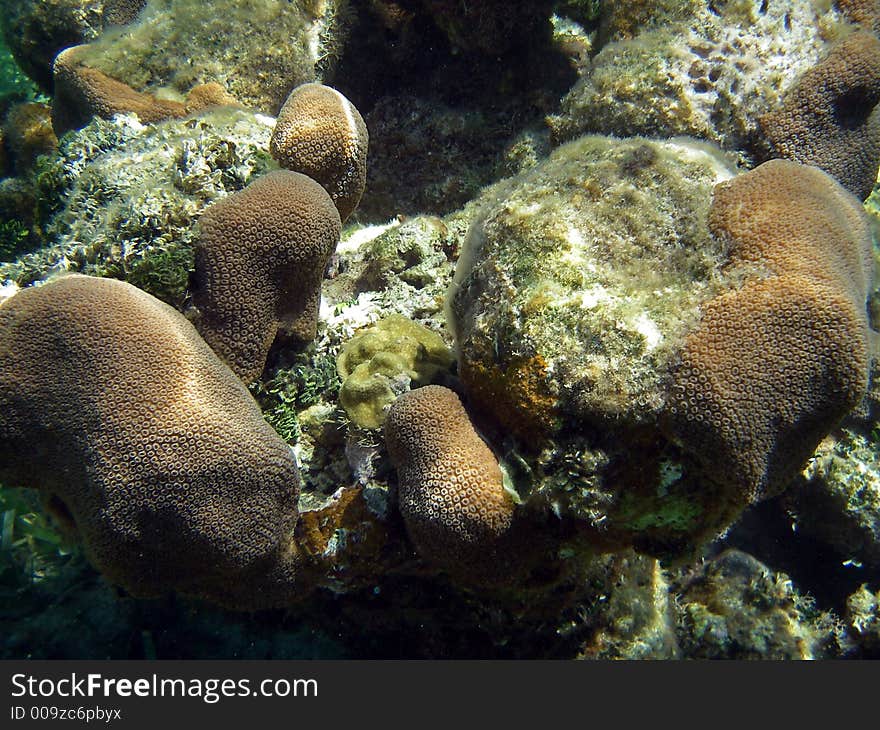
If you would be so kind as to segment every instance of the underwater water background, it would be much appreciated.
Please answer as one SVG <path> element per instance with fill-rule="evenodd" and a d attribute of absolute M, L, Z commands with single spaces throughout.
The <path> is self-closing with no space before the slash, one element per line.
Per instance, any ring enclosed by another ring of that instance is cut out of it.
<path fill-rule="evenodd" d="M 880 657 L 880 415 L 876 373 L 880 127 L 880 1 L 787 0 L 541 0 L 534 2 L 427 0 L 0 0 L 0 658 L 869 659 Z"/>

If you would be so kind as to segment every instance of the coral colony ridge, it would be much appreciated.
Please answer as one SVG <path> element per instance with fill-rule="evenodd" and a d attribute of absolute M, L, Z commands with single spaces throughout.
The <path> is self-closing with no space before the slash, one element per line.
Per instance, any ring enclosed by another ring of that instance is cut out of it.
<path fill-rule="evenodd" d="M 880 0 L 541 0 L 530 2 L 427 0 L 4 0 L 0 66 L 0 657 L 147 657 L 867 658 L 880 656 L 880 382 L 876 374 L 880 297 L 875 276 L 880 190 Z"/>

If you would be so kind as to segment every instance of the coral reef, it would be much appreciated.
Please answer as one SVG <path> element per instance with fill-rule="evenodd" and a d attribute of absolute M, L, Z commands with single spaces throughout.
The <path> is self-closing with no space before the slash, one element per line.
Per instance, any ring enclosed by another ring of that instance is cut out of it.
<path fill-rule="evenodd" d="M 852 34 L 836 45 L 820 63 L 803 74 L 795 86 L 786 93 L 781 107 L 760 118 L 760 125 L 771 145 L 773 155 L 818 167 L 831 175 L 861 200 L 866 199 L 875 185 L 880 160 L 880 39 L 866 31 L 859 31 Z"/>
<path fill-rule="evenodd" d="M 698 571 L 685 577 L 678 602 L 678 637 L 683 652 L 687 657 L 703 659 L 821 659 L 836 658 L 849 648 L 849 640 L 841 620 L 829 612 L 820 610 L 810 598 L 800 593 L 785 574 L 776 573 L 751 556 L 736 550 L 729 550 L 708 562 Z"/>
<path fill-rule="evenodd" d="M 421 556 L 468 580 L 485 581 L 505 577 L 513 560 L 503 552 L 505 539 L 511 530 L 515 503 L 503 485 L 502 474 L 496 458 L 475 430 L 458 396 L 446 387 L 429 385 L 401 395 L 391 407 L 385 425 L 385 437 L 390 457 L 398 472 L 399 506 L 409 535 Z"/>
<path fill-rule="evenodd" d="M 706 481 L 724 482 L 731 499 L 753 501 L 781 491 L 791 481 L 823 437 L 866 395 L 869 362 L 866 302 L 873 276 L 872 239 L 868 221 L 856 199 L 818 168 L 776 159 L 715 188 L 709 223 L 715 235 L 731 243 L 728 271 L 739 268 L 743 278 L 738 289 L 723 293 L 703 306 L 700 324 L 685 342 L 671 389 L 670 418 L 672 434 L 702 465 Z"/>
<path fill-rule="evenodd" d="M 269 349 L 279 330 L 302 343 L 315 338 L 324 269 L 338 242 L 341 226 L 338 212 L 327 192 L 314 180 L 299 173 L 282 170 L 272 172 L 252 182 L 244 189 L 210 206 L 199 219 L 199 230 L 195 243 L 195 271 L 193 287 L 194 319 L 201 334 L 209 344 L 246 383 L 262 374 Z"/>
<path fill-rule="evenodd" d="M 272 431 L 244 387 L 216 357 L 180 313 L 125 282 L 72 275 L 19 293 L 0 304 L 1 358 L 0 397 L 5 416 L 0 431 L 0 471 L 4 482 L 39 487 L 60 524 L 80 537 L 92 562 L 107 576 L 136 595 L 157 595 L 175 589 L 239 607 L 282 604 L 291 600 L 296 556 L 289 534 L 295 522 L 299 478 L 296 461 L 288 446 Z"/>
<path fill-rule="evenodd" d="M 581 63 L 580 79 L 563 99 L 560 112 L 548 119 L 556 140 L 565 141 L 590 131 L 607 134 L 656 136 L 693 135 L 748 156 L 761 137 L 757 117 L 778 107 L 781 98 L 799 75 L 816 64 L 825 50 L 825 37 L 833 36 L 839 17 L 835 9 L 818 7 L 812 0 L 781 0 L 771 3 L 749 0 L 720 4 L 716 3 L 659 3 L 618 3 L 605 19 L 612 23 L 628 17 L 633 30 L 608 28 L 609 35 L 623 39 L 604 45 L 595 56 Z M 678 9 L 696 7 L 678 22 Z"/>
<path fill-rule="evenodd" d="M 149 0 L 146 7 L 124 33 L 109 31 L 89 43 L 81 58 L 85 65 L 141 92 L 176 91 L 179 95 L 202 83 L 218 82 L 247 107 L 275 115 L 291 89 L 316 77 L 316 63 L 325 61 L 330 49 L 341 44 L 345 33 L 344 12 L 347 0 L 320 0 L 303 3 L 290 3 L 283 0 L 257 0 L 243 4 L 237 0 L 225 0 L 208 4 L 194 0 Z M 248 32 L 230 33 L 232 27 L 246 28 Z"/>
<path fill-rule="evenodd" d="M 63 270 L 124 279 L 179 308 L 183 308 L 193 264 L 194 222 L 208 205 L 240 189 L 272 164 L 267 150 L 272 120 L 241 110 L 224 108 L 206 111 L 198 118 L 144 126 L 131 116 L 93 122 L 81 131 L 66 135 L 58 152 L 38 165 L 33 182 L 15 181 L 16 195 L 9 191 L 10 217 L 20 218 L 29 209 L 30 229 L 42 237 L 43 248 L 0 266 L 0 280 L 12 280 L 22 287 Z M 10 189 L 10 180 L 0 185 Z"/>
<path fill-rule="evenodd" d="M 50 111 L 46 105 L 36 102 L 27 102 L 13 105 L 7 114 L 3 126 L 3 145 L 8 152 L 13 172 L 19 176 L 30 172 L 39 155 L 48 155 L 55 151 L 58 141 L 52 129 Z"/>
<path fill-rule="evenodd" d="M 52 104 L 52 123 L 55 133 L 59 136 L 70 130 L 82 128 L 95 116 L 107 119 L 117 114 L 134 113 L 142 123 L 148 124 L 172 118 L 182 117 L 208 106 L 227 104 L 234 100 L 223 92 L 215 82 L 194 87 L 184 102 L 158 98 L 151 94 L 137 92 L 129 86 L 112 78 L 101 71 L 87 67 L 80 62 L 85 46 L 76 46 L 63 51 L 56 57 L 53 67 L 53 76 L 55 91 Z"/>
<path fill-rule="evenodd" d="M 360 201 L 366 181 L 366 166 L 369 137 L 363 118 L 347 98 L 331 87 L 309 82 L 293 90 L 280 110 L 270 142 L 270 152 L 283 168 L 307 175 L 322 185 L 336 205 L 343 223 L 347 220 Z"/>
<path fill-rule="evenodd" d="M 337 358 L 337 372 L 343 380 L 338 398 L 353 423 L 360 428 L 379 429 L 385 421 L 385 409 L 403 392 L 414 386 L 427 385 L 441 371 L 450 368 L 453 362 L 452 355 L 440 336 L 423 326 L 399 315 L 390 315 L 358 333 L 354 338 L 344 345 Z"/>
<path fill-rule="evenodd" d="M 472 2 L 445 0 L 94 0 L 10 0 L 2 25 L 16 56 L 54 98 L 37 96 L 0 47 L 0 118 L 0 228 L 0 597 L 0 656 L 292 656 L 533 658 L 816 658 L 877 656 L 879 384 L 868 382 L 880 313 L 871 226 L 847 186 L 862 196 L 877 178 L 875 0 L 720 0 Z M 244 619 L 224 611 L 275 609 Z M 55 89 L 47 63 L 58 53 Z M 48 101 L 61 139 L 47 122 Z"/>

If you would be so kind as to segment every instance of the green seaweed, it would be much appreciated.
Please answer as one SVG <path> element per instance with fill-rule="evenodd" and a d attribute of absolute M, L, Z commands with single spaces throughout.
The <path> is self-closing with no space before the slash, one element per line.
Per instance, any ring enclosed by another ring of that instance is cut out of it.
<path fill-rule="evenodd" d="M 55 576 L 76 552 L 59 533 L 39 505 L 36 493 L 32 490 L 20 488 L 10 488 L 0 485 L 0 594 L 18 589 L 30 584 Z"/>
<path fill-rule="evenodd" d="M 311 358 L 303 354 L 301 362 L 278 370 L 273 377 L 265 382 L 257 381 L 249 386 L 252 393 L 260 405 L 265 419 L 285 441 L 292 444 L 298 442 L 300 435 L 298 412 L 314 405 L 326 397 L 334 397 L 341 384 L 333 358 L 326 356 L 316 357 L 313 362 Z"/>

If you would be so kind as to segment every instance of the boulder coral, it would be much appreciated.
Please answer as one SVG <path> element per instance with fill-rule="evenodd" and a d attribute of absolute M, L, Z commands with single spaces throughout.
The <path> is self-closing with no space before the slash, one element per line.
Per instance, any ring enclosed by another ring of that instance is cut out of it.
<path fill-rule="evenodd" d="M 307 342 L 315 338 L 324 269 L 338 242 L 341 228 L 339 214 L 330 197 L 317 182 L 300 173 L 279 170 L 259 178 L 244 189 L 210 206 L 201 217 L 195 247 L 196 256 L 193 288 L 194 318 L 199 331 L 208 343 L 245 382 L 253 381 L 263 371 L 269 349 L 279 329 L 297 341 Z"/>
<path fill-rule="evenodd" d="M 562 142 L 590 132 L 623 136 L 640 135 L 659 137 L 690 135 L 719 144 L 722 148 L 747 153 L 761 134 L 757 117 L 776 108 L 787 90 L 803 72 L 815 65 L 826 51 L 828 30 L 840 22 L 840 14 L 827 4 L 821 6 L 812 0 L 740 0 L 736 2 L 664 1 L 658 3 L 626 2 L 603 4 L 603 28 L 613 41 L 600 46 L 597 54 L 578 62 L 579 80 L 563 98 L 559 113 L 548 119 L 555 139 Z"/>
<path fill-rule="evenodd" d="M 364 190 L 366 178 L 366 162 L 369 136 L 363 118 L 351 102 L 336 89 L 316 83 L 307 83 L 293 90 L 279 112 L 274 132 L 270 140 L 270 152 L 283 168 L 307 175 L 321 184 L 327 191 L 339 210 L 340 218 L 344 223 L 358 205 Z"/>
<path fill-rule="evenodd" d="M 865 395 L 868 377 L 870 333 L 865 306 L 873 275 L 872 238 L 868 220 L 855 197 L 818 168 L 776 159 L 716 187 L 709 220 L 713 233 L 730 244 L 729 272 L 736 270 L 743 283 L 704 304 L 700 323 L 685 341 L 669 394 L 671 434 L 700 465 L 705 481 L 723 484 L 730 500 L 748 503 L 780 492 L 787 486 L 822 439 Z"/>
<path fill-rule="evenodd" d="M 44 104 L 36 102 L 27 102 L 14 105 L 7 114 L 3 126 L 3 142 L 10 155 L 15 173 L 21 175 L 32 169 L 38 156 L 52 154 L 57 147 L 58 141 L 52 127 L 49 108 Z"/>
<path fill-rule="evenodd" d="M 504 572 L 503 545 L 513 525 L 515 502 L 503 485 L 502 473 L 495 456 L 476 431 L 458 396 L 448 388 L 432 385 L 408 392 L 399 397 L 391 407 L 385 425 L 385 438 L 389 453 L 398 475 L 399 505 L 410 538 L 422 557 L 467 580 L 486 581 Z"/>
<path fill-rule="evenodd" d="M 233 99 L 215 82 L 194 87 L 185 101 L 161 99 L 151 94 L 139 92 L 99 70 L 90 68 L 79 62 L 85 46 L 77 46 L 62 51 L 55 60 L 53 68 L 55 91 L 52 104 L 52 122 L 55 132 L 59 136 L 70 130 L 82 128 L 95 116 L 107 119 L 119 113 L 136 113 L 141 122 L 147 124 L 185 116 L 207 107 L 232 103 Z"/>
<path fill-rule="evenodd" d="M 868 31 L 857 31 L 838 43 L 820 63 L 803 74 L 786 95 L 780 108 L 761 117 L 760 124 L 772 148 L 774 157 L 781 157 L 821 168 L 863 201 L 872 192 L 880 163 L 880 39 Z"/>
<path fill-rule="evenodd" d="M 348 0 L 321 0 L 306 2 L 290 2 L 286 0 L 218 0 L 208 3 L 197 0 L 150 0 L 135 20 L 121 32 L 110 31 L 91 38 L 82 63 L 130 86 L 138 92 L 158 94 L 160 90 L 184 94 L 194 86 L 213 81 L 219 83 L 251 110 L 274 115 L 294 86 L 316 79 L 319 64 L 326 71 L 346 37 Z"/>
<path fill-rule="evenodd" d="M 360 332 L 343 346 L 337 359 L 337 373 L 343 380 L 338 399 L 353 423 L 361 428 L 376 429 L 381 427 L 385 419 L 385 410 L 402 390 L 409 389 L 411 384 L 425 385 L 441 371 L 449 368 L 454 363 L 450 351 L 439 335 L 423 326 L 401 315 L 393 314 Z"/>
<path fill-rule="evenodd" d="M 0 304 L 0 474 L 5 483 L 39 488 L 58 521 L 80 537 L 92 562 L 105 576 L 137 596 L 153 596 L 176 590 L 240 609 L 284 604 L 292 599 L 298 556 L 289 536 L 297 520 L 298 467 L 293 453 L 264 420 L 258 407 L 236 376 L 219 360 L 180 313 L 127 283 L 71 274 L 20 292 Z"/>
<path fill-rule="evenodd" d="M 852 22 L 872 31 L 875 33 L 880 33 L 880 1 L 876 0 L 836 0 L 836 5 L 843 15 Z"/>

